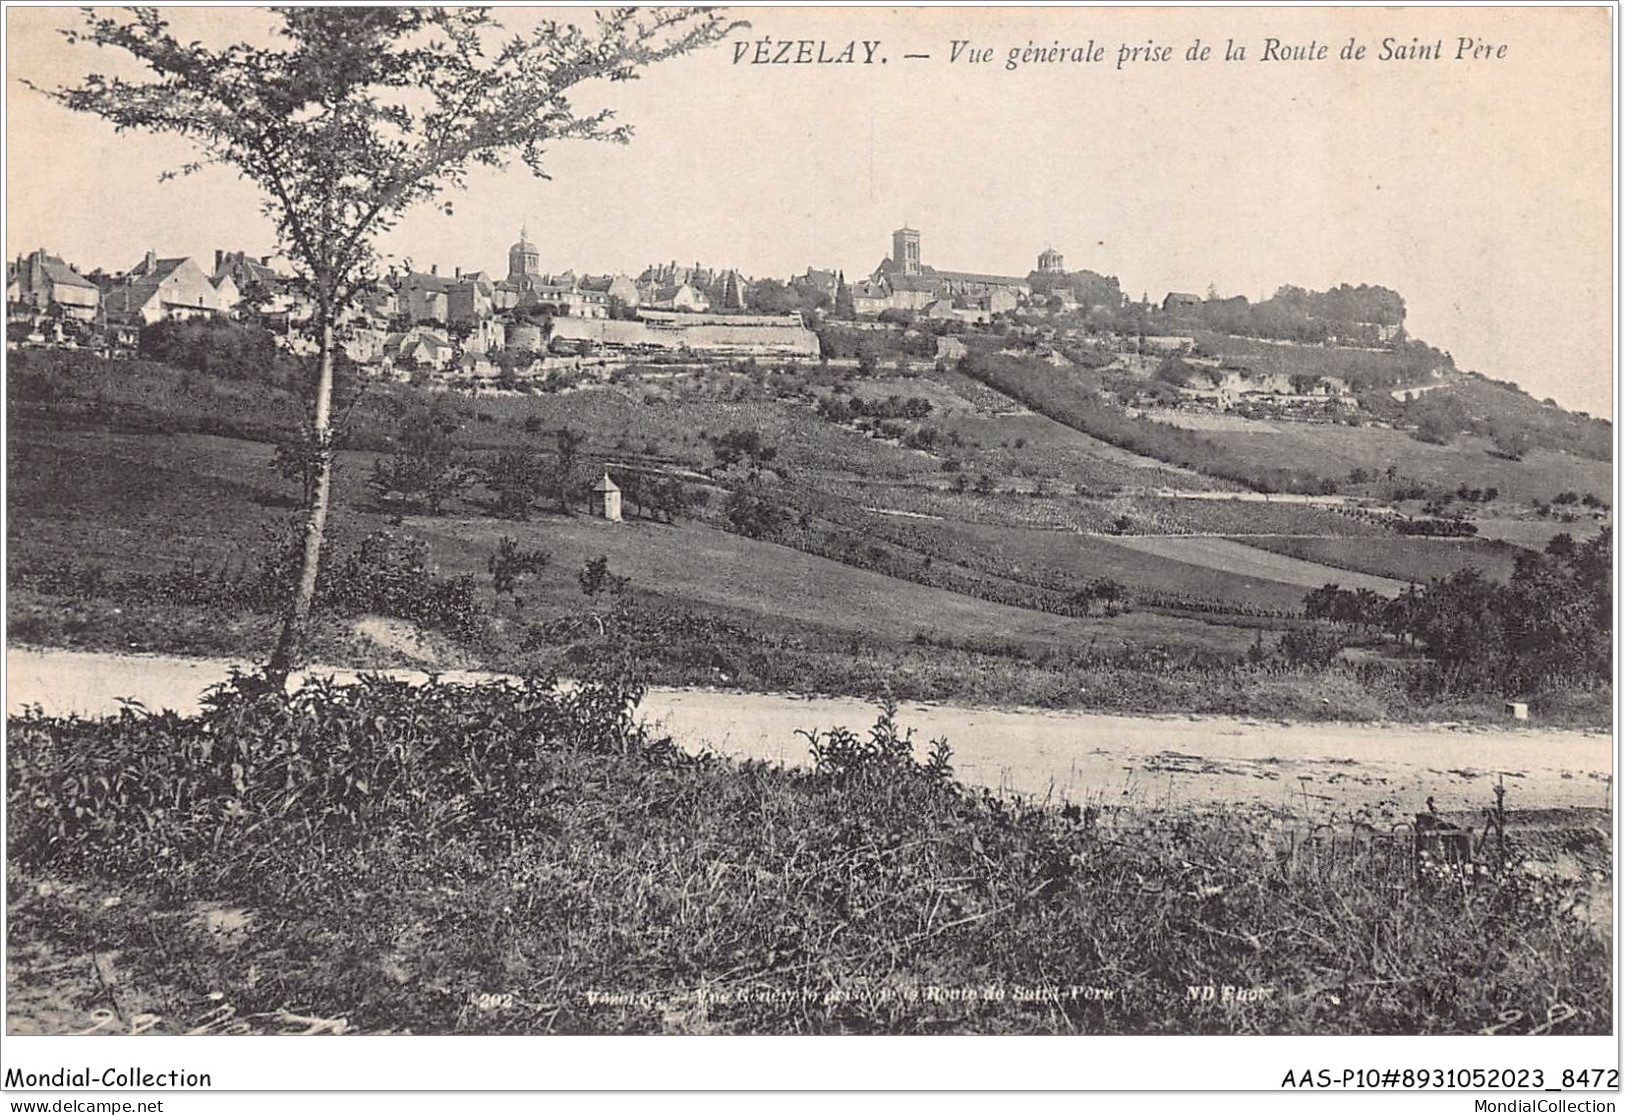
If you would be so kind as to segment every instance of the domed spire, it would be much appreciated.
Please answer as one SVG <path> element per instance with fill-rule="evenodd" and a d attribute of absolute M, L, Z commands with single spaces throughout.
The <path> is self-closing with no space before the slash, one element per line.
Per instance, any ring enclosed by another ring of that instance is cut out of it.
<path fill-rule="evenodd" d="M 526 226 L 522 225 L 520 240 L 509 248 L 509 279 L 514 280 L 527 276 L 539 275 L 539 249 L 528 240 L 528 231 Z"/>

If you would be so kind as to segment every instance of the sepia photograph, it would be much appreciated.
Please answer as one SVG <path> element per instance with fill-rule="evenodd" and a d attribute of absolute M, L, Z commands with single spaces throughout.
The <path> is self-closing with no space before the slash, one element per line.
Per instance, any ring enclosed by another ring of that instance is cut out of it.
<path fill-rule="evenodd" d="M 8 1092 L 289 1088 L 275 1062 L 174 1041 L 144 1061 L 71 1036 L 1002 1036 L 1472 1039 L 1431 1055 L 1224 1053 L 1231 1066 L 1099 1064 L 1046 1086 L 1472 1091 L 1617 1089 L 1614 722 L 1615 9 L 1599 7 L 992 8 L 44 7 L 5 8 L 5 1022 Z M 542 1087 L 509 1052 L 481 1085 L 375 1044 L 343 1087 Z M 345 1059 L 360 1042 L 279 1043 L 281 1057 Z M 1594 1039 L 1586 1059 L 1487 1038 Z"/>

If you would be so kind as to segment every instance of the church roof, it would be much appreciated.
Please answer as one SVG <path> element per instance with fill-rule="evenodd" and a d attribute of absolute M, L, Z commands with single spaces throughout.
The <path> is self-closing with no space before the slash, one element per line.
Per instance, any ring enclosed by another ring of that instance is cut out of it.
<path fill-rule="evenodd" d="M 897 271 L 884 276 L 895 291 L 938 293 L 943 285 L 939 273 L 932 272 L 909 275 Z"/>
<path fill-rule="evenodd" d="M 1025 286 L 1027 281 L 1023 278 L 976 273 L 968 273 L 948 271 L 933 271 L 937 277 L 948 282 L 968 283 L 993 286 Z"/>

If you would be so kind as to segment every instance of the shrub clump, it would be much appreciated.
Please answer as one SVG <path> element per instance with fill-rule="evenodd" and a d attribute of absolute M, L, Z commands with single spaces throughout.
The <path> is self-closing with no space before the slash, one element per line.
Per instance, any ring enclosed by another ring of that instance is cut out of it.
<path fill-rule="evenodd" d="M 291 695 L 269 690 L 256 675 L 239 674 L 207 696 L 200 716 L 152 715 L 135 705 L 102 720 L 52 719 L 33 711 L 9 722 L 8 852 L 15 862 L 106 871 L 113 878 L 172 871 L 191 874 L 257 849 L 357 844 L 386 829 L 417 833 L 424 841 L 503 838 L 535 827 L 539 757 L 547 749 L 584 750 L 671 760 L 680 752 L 634 725 L 631 712 L 642 692 L 636 684 L 618 676 L 561 690 L 549 678 L 463 687 L 432 683 L 421 687 L 379 676 L 365 676 L 349 687 L 318 677 Z"/>

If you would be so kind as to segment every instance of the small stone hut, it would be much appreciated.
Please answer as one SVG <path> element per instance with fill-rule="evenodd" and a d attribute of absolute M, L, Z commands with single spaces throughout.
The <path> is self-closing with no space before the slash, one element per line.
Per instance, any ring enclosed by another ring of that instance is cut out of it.
<path fill-rule="evenodd" d="M 621 503 L 621 490 L 610 477 L 606 469 L 602 478 L 593 487 L 592 509 L 594 515 L 616 523 L 622 520 Z"/>

